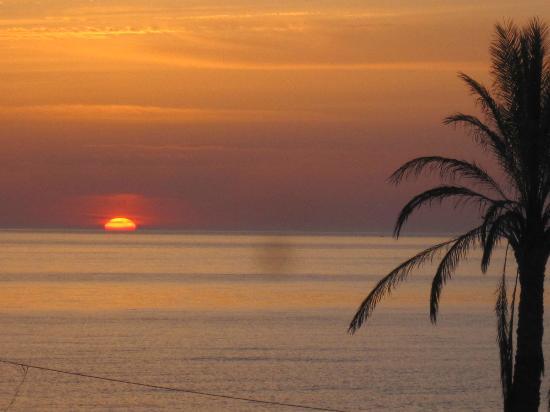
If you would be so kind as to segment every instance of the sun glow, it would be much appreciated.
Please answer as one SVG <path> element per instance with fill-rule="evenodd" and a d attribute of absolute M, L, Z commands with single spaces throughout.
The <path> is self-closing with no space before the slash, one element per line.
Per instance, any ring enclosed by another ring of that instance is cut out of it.
<path fill-rule="evenodd" d="M 135 223 L 130 219 L 123 217 L 116 217 L 111 219 L 104 225 L 104 229 L 108 231 L 135 231 L 137 227 Z"/>

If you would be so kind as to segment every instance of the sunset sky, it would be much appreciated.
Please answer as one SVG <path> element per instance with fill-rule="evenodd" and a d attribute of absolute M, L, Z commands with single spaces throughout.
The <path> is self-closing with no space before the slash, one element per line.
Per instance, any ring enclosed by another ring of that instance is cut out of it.
<path fill-rule="evenodd" d="M 550 22 L 550 1 L 530 1 L 381 1 L 295 1 L 75 0 L 0 0 L 0 227 L 101 227 L 107 219 L 120 215 L 132 218 L 140 227 L 218 230 L 386 231 L 390 228 L 401 204 L 423 185 L 410 185 L 399 190 L 386 183 L 387 176 L 406 159 L 423 154 L 439 154 L 470 158 L 480 158 L 465 132 L 441 126 L 441 118 L 456 111 L 475 111 L 471 97 L 455 75 L 460 70 L 488 83 L 488 48 L 495 23 L 510 18 L 521 24 L 534 15 Z M 422 215 L 410 227 L 417 231 L 451 230 L 469 221 L 465 215 L 446 223 L 444 214 Z"/>

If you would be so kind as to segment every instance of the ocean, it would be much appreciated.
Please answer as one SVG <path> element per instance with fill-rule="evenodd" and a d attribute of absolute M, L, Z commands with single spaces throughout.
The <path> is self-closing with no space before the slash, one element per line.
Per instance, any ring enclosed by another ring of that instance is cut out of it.
<path fill-rule="evenodd" d="M 58 231 L 0 230 L 0 358 L 46 367 L 201 392 L 350 411 L 404 410 L 409 411 L 492 411 L 501 408 L 498 356 L 496 343 L 495 292 L 503 264 L 504 249 L 497 251 L 488 275 L 480 274 L 478 253 L 474 252 L 444 289 L 437 327 L 429 322 L 428 299 L 434 265 L 420 269 L 376 310 L 371 321 L 352 337 L 346 329 L 356 309 L 376 281 L 407 257 L 442 239 L 430 237 L 404 237 L 398 240 L 385 236 L 305 235 L 153 232 L 111 233 L 88 231 Z M 0 407 L 15 411 L 296 411 L 300 409 L 168 391 L 30 369 L 16 397 L 12 398 L 22 378 L 21 368 L 0 363 Z M 511 288 L 514 274 L 513 264 L 507 269 Z M 550 386 L 545 379 L 542 393 Z M 550 348 L 547 333 L 544 348 Z"/>

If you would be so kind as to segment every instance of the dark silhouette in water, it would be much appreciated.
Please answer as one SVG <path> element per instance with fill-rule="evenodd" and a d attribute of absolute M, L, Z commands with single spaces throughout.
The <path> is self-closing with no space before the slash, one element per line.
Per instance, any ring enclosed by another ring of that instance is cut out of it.
<path fill-rule="evenodd" d="M 371 315 L 377 303 L 410 274 L 413 269 L 438 256 L 442 256 L 432 283 L 430 302 L 430 320 L 436 323 L 441 290 L 446 281 L 451 278 L 459 262 L 471 248 L 480 246 L 483 252 L 481 266 L 483 273 L 487 270 L 495 246 L 501 241 L 506 241 L 513 251 L 517 263 L 520 289 L 518 306 L 515 360 L 513 366 L 513 317 L 514 298 L 512 298 L 512 313 L 509 315 L 504 274 L 499 286 L 496 309 L 498 320 L 498 338 L 501 362 L 501 377 L 505 411 L 538 411 L 541 381 L 544 365 L 542 346 L 543 328 L 543 293 L 545 268 L 550 251 L 550 64 L 546 48 L 547 26 L 536 18 L 521 29 L 512 23 L 498 24 L 491 47 L 493 86 L 492 91 L 465 74 L 459 74 L 474 96 L 485 117 L 485 121 L 470 115 L 458 113 L 446 118 L 444 124 L 465 125 L 476 141 L 485 151 L 496 159 L 505 178 L 502 186 L 480 166 L 467 161 L 435 156 L 417 158 L 404 164 L 389 179 L 396 184 L 408 177 L 417 176 L 425 172 L 438 172 L 442 178 L 452 181 L 416 195 L 403 208 L 396 222 L 394 235 L 398 237 L 404 224 L 412 213 L 423 206 L 449 199 L 456 203 L 471 202 L 479 206 L 482 222 L 479 226 L 450 240 L 430 247 L 398 266 L 378 283 L 361 304 L 349 327 L 350 333 L 354 333 Z M 452 182 L 457 178 L 483 189 L 486 194 Z"/>

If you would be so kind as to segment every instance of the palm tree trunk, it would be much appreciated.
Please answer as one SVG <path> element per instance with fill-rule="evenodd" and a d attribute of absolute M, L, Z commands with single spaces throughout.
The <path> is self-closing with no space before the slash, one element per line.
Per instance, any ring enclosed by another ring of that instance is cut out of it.
<path fill-rule="evenodd" d="M 539 412 L 541 378 L 544 370 L 544 360 L 542 348 L 544 303 L 543 299 L 544 287 L 544 274 L 547 257 L 540 244 L 533 247 L 526 248 L 522 256 L 517 256 L 519 274 L 521 289 L 518 308 L 517 347 L 515 361 L 511 403 L 513 412 Z"/>

